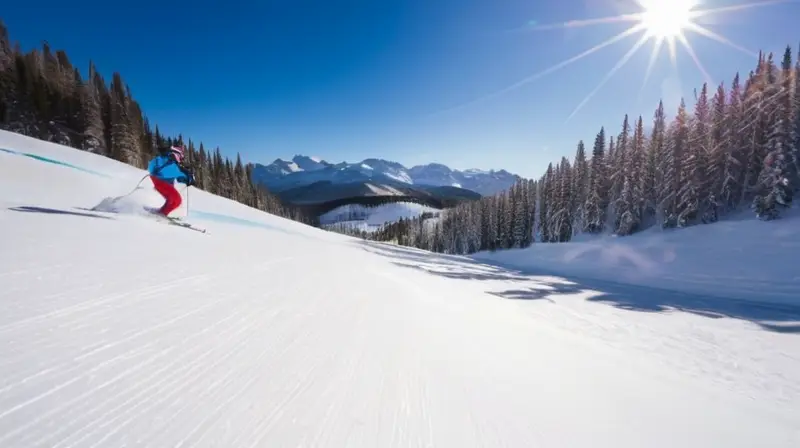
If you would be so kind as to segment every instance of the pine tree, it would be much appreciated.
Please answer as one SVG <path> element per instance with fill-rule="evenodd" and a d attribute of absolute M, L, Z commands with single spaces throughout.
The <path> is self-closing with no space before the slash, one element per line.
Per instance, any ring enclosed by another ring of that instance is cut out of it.
<path fill-rule="evenodd" d="M 584 231 L 588 233 L 602 233 L 604 229 L 605 217 L 605 210 L 607 202 L 606 189 L 606 164 L 604 159 L 605 151 L 605 132 L 602 127 L 595 140 L 592 157 L 590 162 L 589 191 L 585 206 Z M 540 201 L 540 208 L 546 206 Z"/>
<path fill-rule="evenodd" d="M 663 216 L 662 227 L 669 228 L 677 226 L 679 221 L 679 196 L 684 178 L 682 174 L 682 160 L 686 155 L 689 137 L 689 118 L 684 100 L 681 100 L 677 115 L 670 127 L 665 147 L 664 156 L 661 161 L 660 171 L 663 176 L 663 182 L 660 188 L 662 201 L 659 205 L 661 216 Z"/>
<path fill-rule="evenodd" d="M 705 176 L 708 181 L 708 208 L 705 222 L 713 222 L 718 219 L 720 211 L 724 209 L 724 201 L 722 197 L 725 165 L 727 148 L 731 147 L 731 130 L 728 117 L 726 92 L 723 84 L 719 84 L 711 103 L 710 134 L 710 146 L 708 156 L 708 165 Z"/>
<path fill-rule="evenodd" d="M 558 190 L 556 198 L 556 212 L 553 218 L 554 222 L 553 231 L 556 237 L 556 241 L 562 242 L 566 242 L 571 239 L 573 232 L 572 226 L 573 218 L 572 212 L 573 208 L 572 188 L 573 184 L 572 179 L 572 167 L 569 161 L 566 157 L 562 157 L 558 172 L 559 175 L 557 180 Z"/>
<path fill-rule="evenodd" d="M 571 190 L 570 195 L 571 199 L 570 212 L 573 218 L 571 226 L 573 230 L 573 235 L 582 231 L 585 227 L 586 218 L 585 209 L 586 203 L 588 199 L 589 183 L 589 166 L 586 157 L 584 142 L 580 139 L 574 160 Z"/>
<path fill-rule="evenodd" d="M 789 46 L 784 55 L 780 79 L 770 79 L 771 84 L 769 100 L 776 110 L 770 118 L 771 125 L 767 142 L 768 151 L 758 181 L 758 191 L 754 200 L 754 208 L 758 216 L 764 219 L 776 219 L 779 215 L 778 206 L 789 207 L 792 201 L 793 186 L 790 181 L 793 177 L 792 168 L 792 155 L 795 150 L 793 146 L 792 130 L 793 100 L 791 94 L 793 86 L 793 79 L 791 59 L 791 49 Z"/>
<path fill-rule="evenodd" d="M 689 141 L 682 159 L 682 176 L 683 180 L 678 195 L 678 226 L 685 226 L 694 224 L 696 220 L 702 219 L 708 206 L 704 201 L 708 193 L 707 180 L 706 176 L 708 167 L 707 158 L 709 151 L 710 134 L 708 129 L 709 117 L 709 107 L 707 97 L 707 86 L 705 83 L 695 106 L 695 114 L 692 127 L 689 133 Z"/>
<path fill-rule="evenodd" d="M 743 195 L 745 143 L 743 126 L 745 119 L 742 101 L 742 95 L 739 77 L 737 72 L 732 84 L 729 101 L 724 122 L 721 126 L 728 131 L 726 133 L 723 129 L 721 137 L 723 164 L 721 179 L 720 201 L 722 212 L 731 211 L 735 209 Z"/>
<path fill-rule="evenodd" d="M 666 118 L 663 103 L 661 100 L 657 109 L 654 114 L 653 123 L 653 129 L 647 150 L 645 165 L 642 176 L 642 185 L 643 203 L 642 220 L 645 228 L 655 224 L 664 222 L 664 217 L 659 206 L 663 201 L 663 189 L 658 188 L 664 184 L 664 176 L 662 170 L 664 168 L 663 159 L 666 149 Z"/>
<path fill-rule="evenodd" d="M 791 165 L 793 165 L 793 179 L 791 181 L 795 191 L 800 191 L 800 53 L 798 53 L 798 60 L 795 65 L 794 76 L 793 107 L 793 122 L 792 131 L 793 151 L 791 151 Z"/>
<path fill-rule="evenodd" d="M 616 207 L 620 217 L 615 231 L 620 235 L 628 235 L 634 232 L 639 228 L 641 221 L 642 194 L 641 169 L 643 163 L 642 159 L 644 152 L 644 131 L 642 118 L 639 117 L 634 133 L 633 142 L 627 143 L 626 157 L 621 157 L 619 162 L 623 164 L 619 172 L 624 180 L 621 193 Z"/>
<path fill-rule="evenodd" d="M 53 50 L 46 41 L 41 48 L 24 53 L 18 43 L 12 45 L 6 27 L 0 23 L 0 128 L 30 136 L 79 148 L 142 168 L 154 154 L 157 146 L 165 144 L 183 144 L 184 140 L 180 135 L 176 138 L 162 136 L 156 124 L 155 129 L 119 73 L 114 73 L 109 88 L 94 64 L 90 62 L 86 78 L 72 63 L 64 50 Z M 298 209 L 281 204 L 278 199 L 252 180 L 252 164 L 245 165 L 237 156 L 236 164 L 231 159 L 206 153 L 201 142 L 199 152 L 195 150 L 194 143 L 189 138 L 187 160 L 194 164 L 198 180 L 197 187 L 221 193 L 227 197 L 267 211 L 311 223 L 317 222 Z"/>
<path fill-rule="evenodd" d="M 770 95 L 774 93 L 772 86 L 773 71 L 772 54 L 765 58 L 762 54 L 759 58 L 758 66 L 755 72 L 751 72 L 745 90 L 743 104 L 745 118 L 742 123 L 744 146 L 745 150 L 743 156 L 744 163 L 743 167 L 744 173 L 742 188 L 742 196 L 739 202 L 746 202 L 753 199 L 759 190 L 759 176 L 762 171 L 764 160 L 768 152 L 767 145 L 767 131 L 769 127 L 769 120 Z"/>

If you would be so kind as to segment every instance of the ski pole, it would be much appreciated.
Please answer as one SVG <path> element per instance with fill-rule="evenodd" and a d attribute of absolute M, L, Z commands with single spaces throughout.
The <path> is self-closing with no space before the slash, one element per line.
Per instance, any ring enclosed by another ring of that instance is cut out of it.
<path fill-rule="evenodd" d="M 136 192 L 136 190 L 138 190 L 140 185 L 142 185 L 142 182 L 150 176 L 149 174 L 145 174 L 139 181 L 130 193 L 127 194 L 121 197 L 129 196 Z"/>
<path fill-rule="evenodd" d="M 186 185 L 179 191 L 179 195 L 186 191 L 186 202 L 185 200 L 186 208 L 186 213 L 185 217 L 188 217 L 189 213 L 189 187 L 190 186 Z"/>
<path fill-rule="evenodd" d="M 189 191 L 190 189 L 188 185 L 187 185 L 185 189 L 186 191 L 186 216 L 188 219 L 189 215 Z"/>
<path fill-rule="evenodd" d="M 142 182 L 148 177 L 149 177 L 149 173 L 148 175 L 143 176 L 139 182 L 137 184 L 133 190 L 126 194 L 122 196 L 117 197 L 114 201 L 122 199 L 131 195 L 137 190 L 138 190 Z"/>

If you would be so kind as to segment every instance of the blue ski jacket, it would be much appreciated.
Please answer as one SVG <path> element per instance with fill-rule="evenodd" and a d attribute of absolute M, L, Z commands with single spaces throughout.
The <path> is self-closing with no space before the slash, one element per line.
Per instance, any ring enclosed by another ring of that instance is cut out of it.
<path fill-rule="evenodd" d="M 167 182 L 171 183 L 176 180 L 179 182 L 188 184 L 191 179 L 191 174 L 185 171 L 178 163 L 175 159 L 166 155 L 158 155 L 149 162 L 148 169 L 150 175 Z"/>

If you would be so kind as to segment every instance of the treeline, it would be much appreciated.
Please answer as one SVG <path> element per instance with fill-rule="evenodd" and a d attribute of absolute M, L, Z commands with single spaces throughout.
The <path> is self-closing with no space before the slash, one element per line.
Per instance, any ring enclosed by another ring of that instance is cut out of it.
<path fill-rule="evenodd" d="M 663 103 L 659 103 L 654 115 L 652 132 L 646 136 L 642 116 L 632 122 L 626 114 L 622 121 L 621 132 L 612 136 L 602 127 L 596 136 L 589 155 L 583 141 L 578 142 L 576 155 L 571 161 L 564 157 L 556 164 L 550 164 L 541 179 L 521 182 L 506 192 L 447 210 L 439 220 L 416 219 L 403 225 L 404 235 L 384 235 L 388 240 L 439 252 L 465 254 L 477 251 L 527 247 L 534 242 L 566 242 L 578 233 L 628 235 L 651 227 L 674 228 L 715 222 L 726 215 L 749 208 L 762 220 L 779 219 L 782 210 L 791 206 L 793 196 L 800 186 L 800 63 L 792 65 L 792 49 L 788 46 L 779 65 L 775 63 L 772 54 L 760 56 L 756 67 L 743 82 L 737 72 L 729 88 L 722 83 L 711 93 L 707 85 L 702 86 L 691 113 L 682 99 L 674 119 L 667 121 Z"/>
<path fill-rule="evenodd" d="M 63 50 L 53 51 L 45 41 L 42 47 L 24 54 L 18 43 L 12 44 L 6 27 L 0 21 L 0 128 L 39 139 L 73 147 L 108 157 L 139 168 L 144 168 L 160 144 L 184 143 L 188 151 L 187 159 L 197 174 L 199 188 L 271 213 L 312 224 L 316 222 L 314 217 L 297 208 L 285 205 L 274 195 L 252 181 L 252 164 L 243 164 L 238 154 L 235 161 L 222 156 L 219 147 L 208 151 L 201 142 L 185 141 L 182 136 L 171 137 L 162 135 L 157 126 L 151 124 L 119 73 L 114 73 L 109 85 L 91 62 L 85 80 Z"/>
<path fill-rule="evenodd" d="M 388 242 L 392 242 L 403 245 L 421 247 L 415 244 L 415 236 L 422 233 L 417 231 L 417 227 L 427 225 L 431 222 L 431 219 L 439 217 L 441 212 L 424 212 L 420 215 L 412 218 L 401 218 L 397 221 L 383 224 L 380 228 L 373 231 L 369 231 L 347 222 L 339 222 L 331 224 L 326 224 L 322 227 L 328 230 L 368 240 Z M 433 235 L 433 233 L 424 233 L 427 235 Z"/>
<path fill-rule="evenodd" d="M 310 214 L 320 216 L 344 207 L 362 206 L 366 209 L 376 208 L 384 205 L 398 203 L 412 203 L 439 209 L 443 208 L 439 200 L 425 196 L 415 195 L 404 195 L 402 196 L 361 196 L 342 198 L 320 203 L 297 203 L 297 207 L 307 211 Z"/>

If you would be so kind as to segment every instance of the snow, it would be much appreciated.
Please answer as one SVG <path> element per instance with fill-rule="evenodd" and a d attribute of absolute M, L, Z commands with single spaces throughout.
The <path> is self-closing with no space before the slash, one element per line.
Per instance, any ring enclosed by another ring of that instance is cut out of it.
<path fill-rule="evenodd" d="M 363 164 L 362 162 L 361 167 L 367 170 L 372 170 L 374 169 L 370 166 L 366 164 Z"/>
<path fill-rule="evenodd" d="M 578 277 L 585 281 L 589 279 L 708 295 L 721 298 L 785 304 L 800 306 L 800 211 L 793 210 L 783 219 L 767 222 L 756 219 L 752 213 L 717 223 L 665 231 L 654 229 L 622 238 L 605 236 L 593 238 L 582 237 L 576 242 L 557 244 L 535 244 L 527 249 L 480 253 L 473 255 L 476 259 L 518 269 Z"/>
<path fill-rule="evenodd" d="M 800 338 L 798 331 L 776 330 L 743 313 L 721 317 L 686 311 L 644 312 L 596 299 L 604 295 L 656 297 L 673 294 L 653 288 L 615 285 L 613 291 L 576 279 L 519 272 L 473 260 L 360 241 L 259 212 L 237 203 L 191 188 L 187 220 L 210 230 L 204 235 L 133 214 L 88 212 L 105 197 L 128 194 L 145 173 L 113 160 L 0 131 L 0 154 L 0 421 L 0 446 L 139 446 L 512 447 L 800 447 Z M 160 205 L 147 179 L 128 199 L 128 205 Z M 797 309 L 784 308 L 783 323 Z M 57 162 L 92 170 L 95 175 Z"/>
<path fill-rule="evenodd" d="M 479 175 L 491 175 L 492 173 L 491 171 L 478 169 L 468 169 L 464 171 L 463 172 L 464 176 L 469 177 L 471 177 Z"/>
<path fill-rule="evenodd" d="M 375 185 L 371 183 L 366 183 L 365 185 L 374 195 L 379 196 L 400 196 L 404 195 L 404 193 L 388 185 Z"/>
<path fill-rule="evenodd" d="M 398 202 L 369 207 L 359 204 L 349 204 L 337 208 L 320 216 L 320 221 L 323 225 L 351 223 L 363 230 L 375 230 L 381 227 L 387 223 L 393 223 L 398 221 L 402 218 L 410 218 L 418 216 L 425 212 L 436 213 L 440 212 L 441 210 L 427 206 L 409 202 Z"/>
<path fill-rule="evenodd" d="M 414 184 L 413 180 L 406 172 L 402 171 L 395 172 L 387 171 L 382 173 L 387 177 L 396 181 L 408 184 Z"/>

